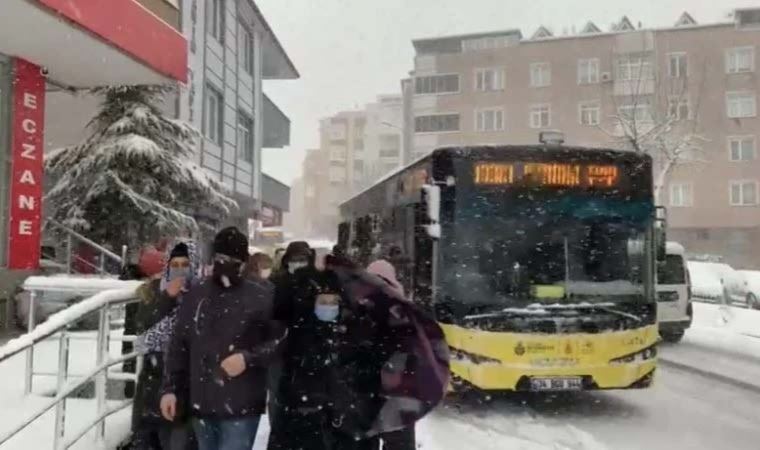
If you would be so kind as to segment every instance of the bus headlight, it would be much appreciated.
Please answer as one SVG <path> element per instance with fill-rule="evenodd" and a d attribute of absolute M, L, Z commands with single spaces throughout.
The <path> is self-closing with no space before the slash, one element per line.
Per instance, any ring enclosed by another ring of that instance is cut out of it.
<path fill-rule="evenodd" d="M 657 349 L 656 345 L 653 345 L 637 352 L 610 360 L 610 364 L 615 365 L 636 363 L 640 363 L 655 358 L 657 355 Z"/>

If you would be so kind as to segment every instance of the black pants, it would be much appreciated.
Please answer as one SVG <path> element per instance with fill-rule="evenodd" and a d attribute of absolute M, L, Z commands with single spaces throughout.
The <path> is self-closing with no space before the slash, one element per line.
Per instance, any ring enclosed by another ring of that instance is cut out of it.
<path fill-rule="evenodd" d="M 382 434 L 379 436 L 383 442 L 382 450 L 416 450 L 416 438 L 414 426 L 412 425 L 411 427 L 400 430 Z"/>
<path fill-rule="evenodd" d="M 301 414 L 292 410 L 285 412 L 281 411 L 271 431 L 268 444 L 268 450 L 379 450 L 379 440 L 375 438 L 357 440 L 352 437 L 337 430 L 327 423 L 323 413 L 317 413 Z"/>
<path fill-rule="evenodd" d="M 166 425 L 146 426 L 142 426 L 134 431 L 131 450 L 193 450 L 197 449 L 197 444 L 192 428 L 187 424 L 177 426 Z"/>

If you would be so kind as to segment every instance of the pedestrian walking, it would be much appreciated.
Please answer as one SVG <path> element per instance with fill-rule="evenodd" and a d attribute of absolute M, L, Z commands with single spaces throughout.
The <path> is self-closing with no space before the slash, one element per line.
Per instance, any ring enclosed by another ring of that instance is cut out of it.
<path fill-rule="evenodd" d="M 273 290 L 270 285 L 247 279 L 248 243 L 247 237 L 233 226 L 220 231 L 213 241 L 213 270 L 211 278 L 194 286 L 184 295 L 178 311 L 167 362 L 167 373 L 161 401 L 162 414 L 168 420 L 175 420 L 180 412 L 180 394 L 186 387 L 189 391 L 189 413 L 200 450 L 252 450 L 261 416 L 265 412 L 267 368 L 282 337 L 272 317 L 273 303 Z"/>
<path fill-rule="evenodd" d="M 306 278 L 307 272 L 297 272 L 295 296 L 291 307 L 277 312 L 288 312 L 289 316 L 280 318 L 288 325 L 288 340 L 283 357 L 283 372 L 277 396 L 282 405 L 277 427 L 291 432 L 272 435 L 269 442 L 269 450 L 297 449 L 310 450 L 362 450 L 379 448 L 379 436 L 392 431 L 408 429 L 442 399 L 448 382 L 448 349 L 439 326 L 403 299 L 380 278 L 363 270 L 346 258 L 331 256 L 326 257 L 326 271 Z"/>
<path fill-rule="evenodd" d="M 140 299 L 135 319 L 135 328 L 138 335 L 137 347 L 143 354 L 143 367 L 138 377 L 133 406 L 132 425 L 134 439 L 132 449 L 137 450 L 182 450 L 194 448 L 194 436 L 184 417 L 178 417 L 172 422 L 163 418 L 160 410 L 161 388 L 163 381 L 165 356 L 172 333 L 178 307 L 184 294 L 192 283 L 198 268 L 198 260 L 194 242 L 178 242 L 171 250 L 167 258 L 167 264 L 162 276 L 148 281 L 138 288 L 137 293 Z"/>
<path fill-rule="evenodd" d="M 381 434 L 380 437 L 383 443 L 383 450 L 416 450 L 416 437 L 414 423 L 409 426 L 399 430 L 396 430 Z M 397 294 L 399 298 L 405 299 L 403 287 L 397 279 L 395 267 L 385 259 L 379 259 L 371 263 L 367 268 L 367 272 L 375 275 L 381 278 L 393 292 Z"/>

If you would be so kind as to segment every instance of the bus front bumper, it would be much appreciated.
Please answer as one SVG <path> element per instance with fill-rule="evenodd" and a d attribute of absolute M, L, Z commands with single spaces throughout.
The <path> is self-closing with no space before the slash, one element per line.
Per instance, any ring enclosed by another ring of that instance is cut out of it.
<path fill-rule="evenodd" d="M 580 367 L 546 368 L 538 369 L 511 365 L 503 363 L 475 363 L 467 361 L 451 361 L 452 374 L 464 383 L 480 390 L 489 391 L 536 391 L 536 384 L 531 380 L 571 380 L 576 381 L 565 388 L 560 387 L 549 389 L 555 391 L 614 389 L 637 389 L 649 387 L 653 382 L 656 365 L 656 359 L 652 359 L 643 362 L 617 365 L 604 365 Z"/>

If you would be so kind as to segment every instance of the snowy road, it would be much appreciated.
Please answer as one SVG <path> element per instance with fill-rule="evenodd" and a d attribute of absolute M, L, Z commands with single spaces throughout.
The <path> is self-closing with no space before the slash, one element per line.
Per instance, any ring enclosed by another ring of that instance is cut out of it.
<path fill-rule="evenodd" d="M 512 449 L 636 450 L 709 449 L 756 450 L 760 441 L 760 393 L 735 387 L 678 369 L 660 366 L 656 384 L 652 389 L 640 391 L 617 391 L 571 394 L 552 397 L 531 395 L 500 397 L 482 405 L 475 401 L 462 402 L 458 408 L 450 406 L 439 411 L 422 426 L 424 449 Z"/>

